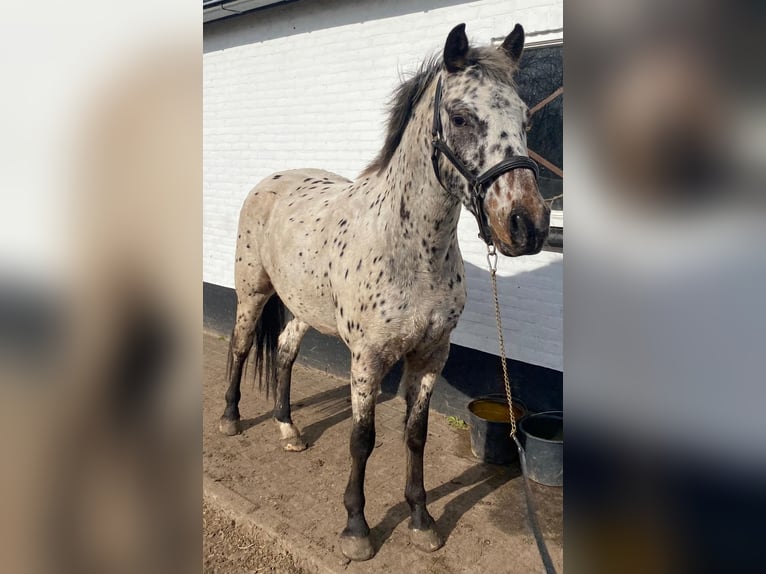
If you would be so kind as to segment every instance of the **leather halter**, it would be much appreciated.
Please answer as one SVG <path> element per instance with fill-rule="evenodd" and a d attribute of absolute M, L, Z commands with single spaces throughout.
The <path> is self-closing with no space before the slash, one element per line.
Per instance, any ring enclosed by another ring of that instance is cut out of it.
<path fill-rule="evenodd" d="M 500 176 L 512 170 L 522 168 L 531 169 L 537 181 L 539 174 L 539 168 L 535 161 L 526 156 L 513 156 L 491 167 L 479 175 L 475 175 L 458 157 L 444 140 L 440 113 L 442 93 L 441 76 L 437 82 L 434 104 L 432 135 L 432 162 L 435 174 L 440 184 L 445 190 L 449 191 L 443 183 L 439 169 L 439 154 L 443 154 L 446 158 L 468 182 L 471 202 L 471 210 L 477 221 L 479 229 L 479 237 L 488 245 L 492 245 L 492 241 L 487 216 L 483 205 L 487 190 L 492 183 Z"/>

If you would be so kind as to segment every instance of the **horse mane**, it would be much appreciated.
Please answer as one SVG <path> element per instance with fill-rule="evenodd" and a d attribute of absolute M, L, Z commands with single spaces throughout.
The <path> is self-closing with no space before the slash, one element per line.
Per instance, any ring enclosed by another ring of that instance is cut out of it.
<path fill-rule="evenodd" d="M 364 170 L 361 175 L 366 176 L 379 172 L 387 166 L 400 143 L 405 129 L 408 124 L 415 107 L 440 68 L 442 63 L 436 56 L 431 56 L 422 62 L 415 73 L 408 79 L 402 82 L 394 91 L 388 105 L 388 117 L 385 143 L 376 157 Z"/>
<path fill-rule="evenodd" d="M 387 167 L 400 143 L 415 107 L 443 64 L 442 58 L 432 55 L 424 60 L 410 78 L 403 81 L 394 91 L 388 103 L 388 118 L 384 145 L 376 157 L 361 173 L 362 177 L 378 173 Z M 469 50 L 466 60 L 468 68 L 474 67 L 477 74 L 481 74 L 496 82 L 501 82 L 514 85 L 513 76 L 517 68 L 501 50 L 489 47 L 476 47 Z"/>

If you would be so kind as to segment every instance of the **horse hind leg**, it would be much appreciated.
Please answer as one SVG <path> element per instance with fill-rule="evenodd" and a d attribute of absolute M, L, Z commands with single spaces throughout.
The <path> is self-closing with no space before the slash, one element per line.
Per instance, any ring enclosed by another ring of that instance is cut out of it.
<path fill-rule="evenodd" d="M 232 437 L 240 432 L 239 420 L 240 414 L 238 406 L 241 396 L 240 388 L 243 368 L 245 362 L 252 347 L 257 325 L 265 306 L 271 295 L 270 293 L 256 293 L 251 296 L 241 299 L 237 304 L 236 320 L 229 345 L 227 362 L 226 377 L 228 387 L 225 395 L 226 405 L 224 412 L 219 422 L 219 432 Z"/>
<path fill-rule="evenodd" d="M 294 317 L 287 325 L 280 335 L 278 340 L 276 386 L 274 410 L 274 418 L 280 431 L 283 448 L 288 451 L 304 451 L 308 446 L 293 422 L 291 416 L 290 394 L 292 369 L 299 351 L 301 341 L 309 328 L 308 324 Z"/>

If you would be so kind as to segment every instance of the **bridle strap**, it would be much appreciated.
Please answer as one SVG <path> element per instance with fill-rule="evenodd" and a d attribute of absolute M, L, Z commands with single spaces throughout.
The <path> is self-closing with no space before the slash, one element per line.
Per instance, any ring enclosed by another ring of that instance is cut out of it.
<path fill-rule="evenodd" d="M 481 175 L 477 179 L 478 184 L 488 187 L 492 183 L 501 175 L 507 172 L 515 169 L 526 168 L 532 170 L 536 180 L 539 176 L 539 169 L 537 163 L 533 160 L 526 156 L 514 156 L 497 164 L 487 170 Z"/>
<path fill-rule="evenodd" d="M 434 98 L 434 107 L 432 129 L 432 164 L 436 177 L 440 184 L 445 190 L 449 191 L 442 180 L 439 168 L 439 154 L 443 155 L 468 182 L 471 201 L 472 212 L 477 221 L 480 238 L 488 245 L 492 245 L 492 240 L 486 213 L 483 204 L 487 189 L 500 176 L 515 169 L 527 168 L 532 171 L 536 180 L 539 176 L 539 167 L 535 161 L 526 156 L 513 156 L 493 166 L 477 176 L 466 166 L 448 145 L 443 137 L 443 130 L 440 116 L 442 92 L 442 82 L 440 76 L 437 81 L 436 92 Z"/>

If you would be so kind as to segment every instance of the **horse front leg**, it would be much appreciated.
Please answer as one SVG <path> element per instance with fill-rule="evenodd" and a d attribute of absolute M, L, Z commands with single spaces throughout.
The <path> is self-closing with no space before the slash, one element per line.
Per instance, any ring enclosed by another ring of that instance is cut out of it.
<path fill-rule="evenodd" d="M 407 450 L 407 477 L 405 491 L 405 497 L 411 510 L 410 535 L 412 543 L 423 551 L 432 552 L 440 548 L 444 542 L 436 529 L 434 520 L 426 508 L 426 493 L 424 485 L 424 450 L 427 438 L 428 420 L 430 399 L 434 385 L 446 361 L 449 351 L 449 344 L 443 343 L 434 351 L 427 355 L 412 354 L 406 358 L 403 379 L 406 391 L 407 411 L 405 426 L 405 439 Z"/>
<path fill-rule="evenodd" d="M 364 368 L 361 359 L 353 362 L 351 372 L 352 430 L 350 440 L 351 470 L 344 497 L 344 504 L 347 511 L 347 524 L 341 535 L 341 550 L 348 559 L 358 561 L 368 560 L 374 556 L 374 550 L 369 536 L 370 530 L 364 515 L 365 500 L 364 491 L 364 484 L 366 465 L 375 443 L 375 403 L 383 373 L 380 369 Z"/>

